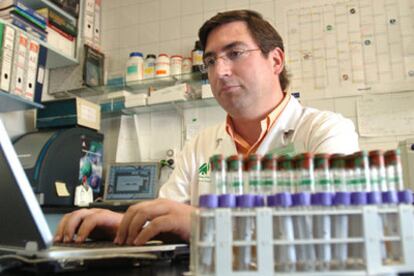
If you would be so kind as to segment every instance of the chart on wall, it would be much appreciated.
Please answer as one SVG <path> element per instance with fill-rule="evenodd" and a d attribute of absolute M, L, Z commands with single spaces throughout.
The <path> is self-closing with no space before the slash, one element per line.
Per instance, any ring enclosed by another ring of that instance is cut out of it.
<path fill-rule="evenodd" d="M 328 94 L 335 97 L 339 96 L 358 95 L 369 93 L 407 91 L 414 88 L 414 0 L 387 0 L 327 1 L 295 1 L 291 4 L 286 1 L 281 1 L 280 9 L 276 9 L 276 19 L 284 28 L 284 40 L 286 47 L 286 59 L 287 67 L 291 75 L 291 92 L 301 92 L 301 97 L 310 98 L 320 98 Z"/>

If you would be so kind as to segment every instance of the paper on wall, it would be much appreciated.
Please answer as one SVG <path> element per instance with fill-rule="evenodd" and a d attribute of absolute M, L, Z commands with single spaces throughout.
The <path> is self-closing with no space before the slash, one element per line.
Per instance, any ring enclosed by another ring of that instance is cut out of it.
<path fill-rule="evenodd" d="M 358 127 L 360 136 L 370 137 L 404 135 L 408 135 L 414 132 L 414 95 L 411 91 L 407 93 L 395 94 L 386 94 L 360 97 L 357 101 L 357 115 Z"/>

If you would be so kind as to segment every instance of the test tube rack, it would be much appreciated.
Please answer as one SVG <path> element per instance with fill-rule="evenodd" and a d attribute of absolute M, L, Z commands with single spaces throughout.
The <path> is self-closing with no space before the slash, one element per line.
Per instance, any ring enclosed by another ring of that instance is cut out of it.
<path fill-rule="evenodd" d="M 414 255 L 414 210 L 412 205 L 402 204 L 393 206 L 378 206 L 372 205 L 346 207 L 342 209 L 331 208 L 323 210 L 319 209 L 298 210 L 288 209 L 283 210 L 266 207 L 255 208 L 243 210 L 226 208 L 208 209 L 199 209 L 193 212 L 192 218 L 190 275 L 262 276 L 279 275 L 293 276 L 298 275 L 336 275 L 340 276 L 351 275 L 373 275 L 394 274 L 406 272 L 414 272 L 414 263 L 412 259 Z M 275 268 L 275 252 L 280 246 L 292 244 L 296 246 L 300 245 L 341 244 L 360 244 L 363 251 L 363 267 L 358 269 L 348 268 L 343 270 L 311 271 L 278 272 Z M 322 215 L 328 215 L 332 217 L 340 215 L 357 216 L 361 220 L 360 231 L 361 235 L 340 239 L 328 239 L 290 240 L 274 239 L 273 220 L 281 216 L 310 216 L 314 218 Z M 237 271 L 233 266 L 236 248 L 242 246 L 255 246 L 255 270 Z M 249 241 L 233 240 L 235 228 L 234 222 L 237 217 L 252 217 L 255 221 L 255 231 L 254 240 Z M 401 257 L 399 263 L 388 263 L 383 260 L 382 248 L 386 242 L 399 242 Z M 381 217 L 385 214 L 394 214 L 397 218 L 399 236 L 388 236 L 378 229 L 382 228 Z M 202 241 L 200 231 L 200 221 L 210 217 L 214 223 L 212 241 Z M 213 255 L 212 270 L 206 273 L 201 270 L 200 263 L 203 248 L 210 248 Z"/>

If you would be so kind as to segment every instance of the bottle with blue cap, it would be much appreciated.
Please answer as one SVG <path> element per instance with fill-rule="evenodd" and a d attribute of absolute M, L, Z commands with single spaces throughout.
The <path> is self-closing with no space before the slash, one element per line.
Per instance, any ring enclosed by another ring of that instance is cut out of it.
<path fill-rule="evenodd" d="M 144 69 L 144 63 L 143 54 L 140 52 L 131 52 L 127 61 L 125 75 L 125 79 L 127 84 L 132 84 L 130 83 L 135 82 L 143 79 Z"/>

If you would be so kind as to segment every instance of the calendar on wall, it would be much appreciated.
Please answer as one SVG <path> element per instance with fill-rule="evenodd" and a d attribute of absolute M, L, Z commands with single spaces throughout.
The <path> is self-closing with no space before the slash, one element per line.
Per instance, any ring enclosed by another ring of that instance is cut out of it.
<path fill-rule="evenodd" d="M 277 12 L 276 17 L 283 15 L 285 31 L 283 38 L 285 42 L 287 68 L 291 76 L 291 92 L 300 92 L 302 97 L 308 98 L 333 97 L 383 92 L 385 93 L 414 90 L 414 0 L 370 0 L 348 1 L 328 1 L 298 1 L 291 4 L 284 5 Z"/>

